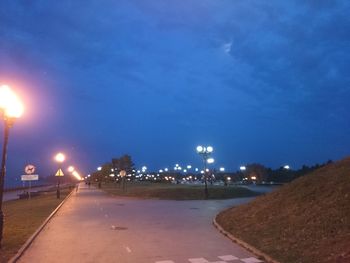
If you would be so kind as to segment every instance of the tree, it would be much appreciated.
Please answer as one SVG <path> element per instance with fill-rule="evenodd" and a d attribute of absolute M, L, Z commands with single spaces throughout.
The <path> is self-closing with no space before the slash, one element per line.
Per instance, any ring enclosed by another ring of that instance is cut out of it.
<path fill-rule="evenodd" d="M 132 174 L 134 169 L 134 164 L 130 155 L 125 154 L 119 158 L 113 158 L 112 161 L 112 165 L 115 172 L 118 173 L 123 170 L 125 170 L 127 174 Z"/>

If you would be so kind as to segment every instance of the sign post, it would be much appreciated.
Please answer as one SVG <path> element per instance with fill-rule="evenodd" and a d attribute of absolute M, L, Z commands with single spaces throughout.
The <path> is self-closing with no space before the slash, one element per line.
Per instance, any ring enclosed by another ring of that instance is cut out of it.
<path fill-rule="evenodd" d="M 119 173 L 122 179 L 122 186 L 124 193 L 126 190 L 126 180 L 125 182 L 126 176 L 126 172 L 125 170 L 121 170 L 120 173 Z"/>
<path fill-rule="evenodd" d="M 59 168 L 55 175 L 57 177 L 58 177 L 57 192 L 56 191 L 57 199 L 61 198 L 60 197 L 60 177 L 64 176 L 64 174 L 61 168 Z"/>
<path fill-rule="evenodd" d="M 24 170 L 26 174 L 21 176 L 21 179 L 24 183 L 24 181 L 29 181 L 29 185 L 28 196 L 30 200 L 31 198 L 31 181 L 40 179 L 38 178 L 40 177 L 36 174 L 33 173 L 36 171 L 36 167 L 34 165 L 30 164 L 29 164 L 27 165 L 26 165 Z"/>

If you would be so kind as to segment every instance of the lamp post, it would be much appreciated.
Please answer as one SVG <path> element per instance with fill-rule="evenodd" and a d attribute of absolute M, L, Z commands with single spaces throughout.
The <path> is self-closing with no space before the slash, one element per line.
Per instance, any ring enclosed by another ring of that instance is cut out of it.
<path fill-rule="evenodd" d="M 213 163 L 214 161 L 214 159 L 213 158 L 209 158 L 210 155 L 213 151 L 213 147 L 209 146 L 205 147 L 201 146 L 197 146 L 196 151 L 197 149 L 197 153 L 201 155 L 203 159 L 204 167 L 204 175 L 205 189 L 204 193 L 205 195 L 205 199 L 207 199 L 209 195 L 207 184 L 207 163 Z"/>
<path fill-rule="evenodd" d="M 57 153 L 55 156 L 56 163 L 57 161 L 59 165 L 59 168 L 58 173 L 61 169 L 61 165 L 64 161 L 65 159 L 65 155 L 62 153 Z M 61 198 L 60 197 L 60 179 L 61 175 L 58 175 L 57 191 L 56 192 L 57 199 Z"/>
<path fill-rule="evenodd" d="M 2 151 L 2 155 L 0 175 L 0 249 L 1 247 L 1 243 L 3 235 L 4 214 L 3 213 L 2 208 L 4 181 L 6 173 L 7 148 L 8 144 L 9 134 L 10 129 L 13 125 L 16 119 L 22 116 L 24 110 L 23 106 L 21 102 L 13 91 L 6 85 L 2 85 L 0 88 L 0 113 L 2 113 L 4 122 L 4 141 Z"/>

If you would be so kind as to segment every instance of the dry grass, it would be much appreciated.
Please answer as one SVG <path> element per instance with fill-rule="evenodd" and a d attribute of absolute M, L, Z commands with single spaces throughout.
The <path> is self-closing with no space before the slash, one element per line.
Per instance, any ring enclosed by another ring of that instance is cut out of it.
<path fill-rule="evenodd" d="M 130 183 L 127 187 L 127 191 L 123 191 L 123 190 L 119 185 L 111 184 L 103 185 L 101 189 L 113 195 L 152 199 L 179 200 L 197 200 L 204 199 L 204 186 L 200 185 L 182 185 L 154 183 L 145 183 Z M 243 197 L 248 197 L 255 196 L 258 194 L 245 188 L 232 186 L 228 187 L 218 186 L 209 186 L 209 199 L 223 199 Z"/>
<path fill-rule="evenodd" d="M 281 188 L 277 191 L 264 196 L 259 197 L 250 203 L 236 208 L 232 208 L 219 214 L 217 220 L 228 232 L 254 246 L 283 263 L 295 263 L 299 262 L 308 263 L 350 263 L 350 158 L 324 167 Z"/>
<path fill-rule="evenodd" d="M 10 258 L 16 254 L 19 249 L 26 241 L 37 229 L 68 194 L 70 190 L 66 189 L 61 189 L 61 199 L 57 199 L 55 191 L 47 193 L 31 199 L 31 200 L 26 199 L 3 202 L 3 208 L 5 216 L 4 231 L 4 235 L 2 243 L 2 248 L 0 252 L 0 262 L 7 262 Z"/>

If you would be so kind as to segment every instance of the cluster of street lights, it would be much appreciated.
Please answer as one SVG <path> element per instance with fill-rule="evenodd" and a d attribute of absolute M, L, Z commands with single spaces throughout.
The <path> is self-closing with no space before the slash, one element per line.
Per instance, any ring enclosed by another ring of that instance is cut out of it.
<path fill-rule="evenodd" d="M 6 168 L 7 150 L 9 134 L 10 129 L 13 125 L 16 119 L 20 118 L 24 111 L 24 107 L 21 101 L 16 94 L 10 87 L 6 85 L 2 85 L 0 88 L 0 113 L 2 114 L 4 122 L 4 141 L 2 151 L 2 155 L 0 177 L 0 249 L 1 247 L 1 242 L 3 234 L 3 230 L 4 216 L 2 209 L 2 205 L 4 184 L 4 180 L 6 173 Z"/>
<path fill-rule="evenodd" d="M 203 147 L 205 146 L 197 146 L 197 148 L 196 149 L 198 154 L 202 156 L 204 165 L 204 175 L 205 191 L 204 189 L 205 198 L 207 199 L 209 195 L 207 183 L 208 176 L 207 175 L 208 173 L 207 164 L 211 164 L 214 163 L 214 159 L 210 157 L 213 151 L 213 147 L 211 146 Z"/>

